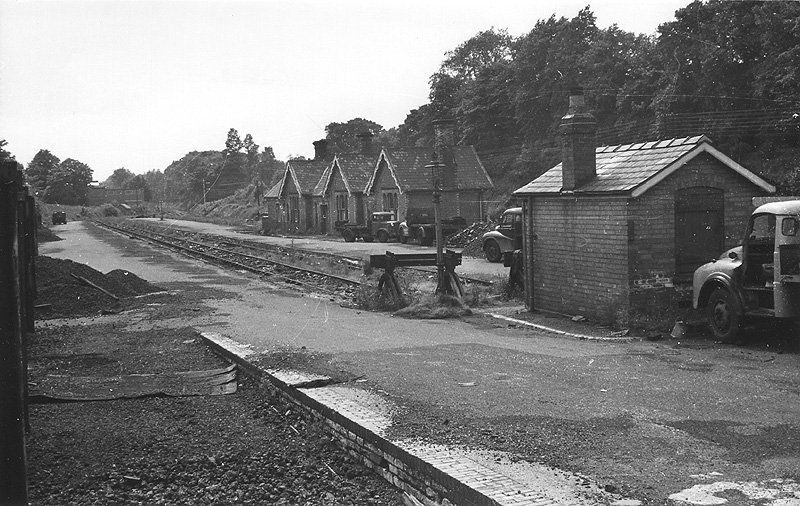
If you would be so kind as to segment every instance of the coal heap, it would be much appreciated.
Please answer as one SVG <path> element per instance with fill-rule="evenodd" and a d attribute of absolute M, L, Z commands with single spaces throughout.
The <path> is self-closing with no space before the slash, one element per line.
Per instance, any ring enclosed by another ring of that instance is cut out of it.
<path fill-rule="evenodd" d="M 122 310 L 125 299 L 162 290 L 128 271 L 119 269 L 104 274 L 86 265 L 69 260 L 42 256 L 36 256 L 36 282 L 37 286 L 36 311 L 36 319 L 45 319 L 92 315 Z M 89 282 L 81 281 L 76 276 Z"/>

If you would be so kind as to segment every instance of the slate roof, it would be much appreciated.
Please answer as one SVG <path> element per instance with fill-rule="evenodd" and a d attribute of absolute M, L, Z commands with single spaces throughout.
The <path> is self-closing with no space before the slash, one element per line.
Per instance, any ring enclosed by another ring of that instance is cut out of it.
<path fill-rule="evenodd" d="M 382 153 L 386 158 L 389 168 L 398 184 L 403 192 L 410 190 L 431 190 L 433 186 L 431 171 L 424 166 L 431 164 L 431 157 L 434 149 L 430 147 L 401 147 L 397 148 L 383 148 Z M 454 156 L 457 167 L 457 177 L 455 187 L 460 190 L 481 189 L 489 189 L 495 186 L 472 146 L 455 146 L 454 151 Z M 370 181 L 367 189 L 369 190 L 374 181 Z"/>
<path fill-rule="evenodd" d="M 596 147 L 596 177 L 575 190 L 575 193 L 602 193 L 607 192 L 630 193 L 634 196 L 640 195 L 702 152 L 707 152 L 766 191 L 775 192 L 774 187 L 711 146 L 710 141 L 705 135 L 623 145 Z M 513 192 L 514 196 L 560 193 L 562 186 L 562 164 L 558 164 L 531 182 Z"/>
<path fill-rule="evenodd" d="M 377 162 L 377 154 L 345 153 L 340 153 L 335 156 L 333 161 L 325 170 L 313 191 L 313 196 L 323 196 L 327 191 L 334 173 L 334 167 L 338 167 L 342 178 L 349 193 L 366 193 L 367 184 L 370 180 Z"/>
<path fill-rule="evenodd" d="M 280 192 L 282 195 L 285 184 L 285 179 L 287 176 L 292 177 L 301 194 L 306 195 L 312 194 L 324 172 L 331 162 L 324 160 L 302 160 L 296 159 L 287 161 L 287 170 L 281 185 Z"/>
<path fill-rule="evenodd" d="M 344 153 L 336 156 L 336 161 L 340 169 L 348 189 L 351 193 L 356 192 L 365 193 L 369 182 L 376 166 L 378 155 L 376 154 L 367 155 L 363 154 L 350 154 Z"/>
<path fill-rule="evenodd" d="M 265 198 L 279 198 L 283 181 L 282 178 L 281 180 L 268 190 L 264 195 Z"/>

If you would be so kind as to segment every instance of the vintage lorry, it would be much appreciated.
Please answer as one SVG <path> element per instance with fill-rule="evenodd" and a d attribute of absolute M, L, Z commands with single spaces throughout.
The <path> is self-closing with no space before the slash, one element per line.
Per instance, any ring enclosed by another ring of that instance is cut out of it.
<path fill-rule="evenodd" d="M 498 262 L 503 261 L 505 252 L 512 252 L 516 250 L 522 249 L 522 207 L 516 207 L 505 210 L 502 215 L 499 223 L 494 230 L 487 231 L 482 237 L 482 249 L 488 261 L 493 262 Z"/>
<path fill-rule="evenodd" d="M 723 342 L 731 342 L 736 340 L 745 321 L 749 319 L 770 319 L 775 322 L 793 324 L 795 328 L 800 317 L 800 200 L 766 203 L 758 207 L 753 213 L 746 228 L 742 245 L 723 253 L 719 258 L 699 267 L 693 274 L 693 305 L 695 309 L 705 307 L 708 321 L 715 338 Z"/>
<path fill-rule="evenodd" d="M 52 223 L 53 225 L 62 224 L 66 224 L 67 222 L 67 216 L 65 211 L 57 211 L 52 213 Z"/>
<path fill-rule="evenodd" d="M 411 240 L 417 240 L 421 246 L 430 246 L 434 243 L 436 235 L 435 224 L 435 213 L 434 208 L 408 208 L 405 221 L 400 223 L 400 241 L 404 244 Z M 441 220 L 443 237 L 458 232 L 466 227 L 466 220 L 462 217 L 454 217 Z"/>
<path fill-rule="evenodd" d="M 372 242 L 377 239 L 380 242 L 387 242 L 392 239 L 400 239 L 400 222 L 397 220 L 394 212 L 378 211 L 380 212 L 372 212 L 369 219 L 366 224 L 351 224 L 346 221 L 340 222 L 336 222 L 335 228 L 342 236 L 345 242 L 353 242 L 359 238 L 368 243 Z"/>

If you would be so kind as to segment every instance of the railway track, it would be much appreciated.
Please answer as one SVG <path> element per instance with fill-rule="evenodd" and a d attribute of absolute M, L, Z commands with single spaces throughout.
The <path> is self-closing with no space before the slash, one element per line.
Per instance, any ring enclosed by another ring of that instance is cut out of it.
<path fill-rule="evenodd" d="M 145 228 L 119 224 L 113 224 L 106 221 L 96 220 L 96 225 L 136 239 L 145 240 L 207 262 L 257 274 L 264 277 L 296 288 L 298 285 L 308 290 L 342 298 L 351 298 L 360 284 L 360 279 L 344 274 L 335 274 L 275 259 L 280 252 L 233 239 L 214 237 L 204 237 L 199 234 L 191 234 L 192 239 L 179 233 L 169 234 Z M 357 269 L 354 263 L 342 262 L 340 269 L 346 272 L 353 272 Z"/>

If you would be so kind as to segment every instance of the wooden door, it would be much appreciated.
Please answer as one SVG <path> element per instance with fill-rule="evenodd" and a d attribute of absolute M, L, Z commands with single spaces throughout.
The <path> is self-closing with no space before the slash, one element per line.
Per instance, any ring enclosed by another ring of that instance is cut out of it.
<path fill-rule="evenodd" d="M 724 202 L 722 189 L 707 187 L 693 187 L 677 191 L 675 196 L 676 256 L 676 281 L 691 281 L 694 270 L 701 265 L 717 257 L 722 253 L 724 245 Z"/>

